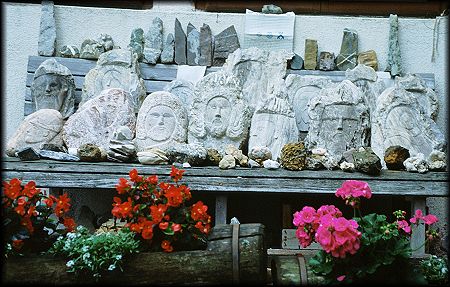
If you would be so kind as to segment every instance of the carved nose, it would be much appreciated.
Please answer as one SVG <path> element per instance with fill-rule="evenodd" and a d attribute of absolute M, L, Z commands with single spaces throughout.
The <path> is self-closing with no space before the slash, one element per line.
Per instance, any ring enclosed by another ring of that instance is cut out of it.
<path fill-rule="evenodd" d="M 340 130 L 344 129 L 343 128 L 343 119 L 341 118 L 339 118 L 338 123 L 337 129 Z"/>

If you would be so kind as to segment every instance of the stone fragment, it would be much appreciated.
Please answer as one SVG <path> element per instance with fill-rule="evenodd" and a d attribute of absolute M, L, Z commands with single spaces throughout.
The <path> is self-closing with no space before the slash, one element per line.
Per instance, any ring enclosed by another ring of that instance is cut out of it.
<path fill-rule="evenodd" d="M 69 69 L 65 66 L 59 63 L 53 58 L 46 60 L 39 65 L 34 74 L 33 81 L 30 88 L 33 106 L 35 110 L 44 109 L 53 109 L 60 112 L 64 119 L 66 119 L 75 112 L 75 91 L 76 89 L 74 79 Z"/>
<path fill-rule="evenodd" d="M 127 126 L 119 126 L 114 133 L 113 138 L 115 140 L 121 141 L 123 140 L 127 140 L 131 141 L 133 138 L 133 131 Z"/>
<path fill-rule="evenodd" d="M 281 164 L 276 161 L 269 159 L 267 161 L 266 159 L 263 163 L 264 168 L 271 170 L 274 170 L 279 168 Z"/>
<path fill-rule="evenodd" d="M 373 152 L 371 148 L 367 147 L 362 151 L 358 150 L 353 153 L 353 162 L 356 170 L 371 175 L 380 175 L 382 167 L 381 163 L 381 159 Z"/>
<path fill-rule="evenodd" d="M 183 163 L 187 162 L 193 166 L 202 166 L 206 164 L 207 156 L 207 150 L 203 146 L 196 144 L 174 144 L 163 149 L 165 152 L 170 164 L 175 163 L 173 162 Z"/>
<path fill-rule="evenodd" d="M 315 148 L 311 150 L 311 152 L 313 155 L 324 156 L 327 154 L 327 150 L 323 148 Z"/>
<path fill-rule="evenodd" d="M 111 139 L 113 138 L 114 134 L 118 127 L 126 125 L 134 132 L 136 119 L 134 111 L 130 99 L 130 94 L 124 90 L 119 88 L 105 89 L 97 96 L 86 102 L 68 119 L 63 128 L 63 140 L 68 148 L 77 148 L 83 144 L 88 143 L 94 143 L 98 146 L 107 150 Z"/>
<path fill-rule="evenodd" d="M 211 165 L 218 166 L 220 161 L 222 160 L 223 156 L 216 150 L 212 148 L 208 148 L 210 149 L 207 149 L 207 163 Z"/>
<path fill-rule="evenodd" d="M 361 52 L 358 55 L 357 61 L 358 59 L 358 64 L 362 64 L 368 66 L 372 68 L 376 71 L 378 71 L 378 62 L 376 52 L 373 50 L 367 50 L 369 51 Z"/>
<path fill-rule="evenodd" d="M 323 162 L 325 161 L 325 156 L 321 155 L 319 155 L 311 154 L 306 157 L 306 162 L 305 169 L 310 170 L 319 170 L 324 168 Z"/>
<path fill-rule="evenodd" d="M 343 38 L 340 52 L 336 58 L 336 65 L 339 70 L 344 71 L 348 69 L 352 69 L 357 66 L 358 44 L 358 36 L 356 31 L 351 29 L 345 28 L 343 32 Z"/>
<path fill-rule="evenodd" d="M 384 160 L 388 169 L 393 170 L 404 170 L 405 167 L 404 167 L 403 163 L 406 159 L 410 157 L 410 153 L 409 153 L 408 149 L 398 145 L 394 146 L 391 146 L 387 148 L 384 154 Z"/>
<path fill-rule="evenodd" d="M 190 108 L 192 101 L 194 97 L 194 85 L 192 82 L 180 79 L 175 79 L 168 83 L 163 89 L 165 91 L 169 92 L 174 95 L 182 101 L 185 108 L 188 109 Z"/>
<path fill-rule="evenodd" d="M 227 58 L 229 54 L 233 53 L 236 49 L 240 48 L 240 44 L 234 25 L 231 25 L 217 35 L 214 36 L 214 43 L 213 62 L 213 66 L 222 66 Z"/>
<path fill-rule="evenodd" d="M 175 63 L 179 65 L 184 65 L 187 63 L 186 60 L 186 46 L 187 38 L 180 23 L 178 19 L 176 17 L 175 21 L 175 25 L 174 38 L 175 48 L 174 53 Z"/>
<path fill-rule="evenodd" d="M 132 130 L 127 126 L 119 126 L 114 133 L 109 145 L 109 150 L 107 151 L 108 159 L 109 160 L 121 162 L 134 162 L 136 159 L 136 148 L 133 142 L 132 143 L 133 134 Z"/>
<path fill-rule="evenodd" d="M 163 21 L 159 17 L 155 17 L 152 22 L 152 24 L 149 29 L 145 37 L 144 47 L 143 54 L 143 62 L 151 64 L 155 64 L 158 62 L 163 49 Z"/>
<path fill-rule="evenodd" d="M 198 63 L 198 65 L 204 66 L 208 66 L 208 67 L 212 65 L 213 49 L 213 45 L 212 47 L 213 42 L 212 33 L 209 25 L 208 25 L 204 23 L 202 27 L 200 27 L 200 40 L 199 38 L 200 46 L 200 57 Z"/>
<path fill-rule="evenodd" d="M 328 52 L 321 52 L 319 58 L 319 70 L 328 71 L 336 70 L 335 69 L 335 57 L 334 53 Z"/>
<path fill-rule="evenodd" d="M 251 115 L 248 107 L 241 94 L 241 88 L 235 76 L 219 71 L 207 75 L 198 82 L 195 87 L 194 98 L 190 109 L 188 135 L 188 143 L 199 143 L 207 149 L 212 147 L 222 153 L 226 145 L 232 144 L 241 149 L 247 137 L 250 124 Z"/>
<path fill-rule="evenodd" d="M 350 162 L 343 161 L 340 165 L 340 169 L 347 172 L 353 172 L 355 169 L 355 165 L 352 163 L 348 163 Z"/>
<path fill-rule="evenodd" d="M 103 90 L 113 88 L 120 88 L 128 92 L 134 113 L 137 113 L 146 95 L 146 90 L 144 82 L 141 76 L 140 67 L 136 58 L 130 50 L 120 49 L 113 49 L 113 50 L 103 53 L 98 60 L 96 66 L 86 74 L 82 90 L 81 100 L 79 106 L 81 106 L 89 100 L 100 94 Z"/>
<path fill-rule="evenodd" d="M 133 28 L 130 38 L 130 42 L 127 47 L 131 50 L 134 55 L 135 53 L 135 57 L 137 57 L 137 61 L 141 62 L 143 60 L 144 56 L 143 51 L 144 53 L 144 47 L 145 43 L 144 32 L 142 28 L 135 28 L 134 30 Z"/>
<path fill-rule="evenodd" d="M 358 150 L 354 148 L 350 148 L 352 149 L 346 150 L 343 154 L 343 160 L 349 163 L 353 163 L 353 153 Z"/>
<path fill-rule="evenodd" d="M 67 151 L 68 149 L 68 154 L 77 156 L 78 152 L 78 148 L 68 148 Z"/>
<path fill-rule="evenodd" d="M 97 41 L 104 47 L 105 52 L 114 49 L 115 45 L 111 35 L 107 34 L 101 33 Z"/>
<path fill-rule="evenodd" d="M 102 44 L 93 39 L 87 39 L 82 42 L 80 52 L 80 56 L 78 57 L 85 59 L 97 59 L 99 58 L 101 54 L 105 52 L 105 50 Z"/>
<path fill-rule="evenodd" d="M 45 143 L 43 144 L 42 144 L 40 149 L 43 150 L 48 150 L 52 151 L 63 152 L 67 153 L 68 152 L 66 147 L 62 145 L 60 145 L 49 143 Z"/>
<path fill-rule="evenodd" d="M 54 159 L 52 160 L 65 161 L 80 161 L 80 159 L 78 156 L 62 152 L 53 151 L 49 150 L 41 150 L 39 151 L 39 155 L 41 158 Z"/>
<path fill-rule="evenodd" d="M 305 147 L 304 142 L 292 142 L 284 145 L 281 151 L 280 160 L 281 165 L 285 168 L 289 170 L 301 170 L 305 169 L 306 165 L 307 150 Z"/>
<path fill-rule="evenodd" d="M 339 168 L 339 161 L 334 156 L 330 155 L 327 153 L 323 158 L 321 162 L 326 169 L 329 170 L 334 170 L 338 168 Z"/>
<path fill-rule="evenodd" d="M 172 33 L 169 33 L 167 36 L 166 41 L 163 48 L 160 58 L 161 58 L 161 63 L 168 64 L 170 64 L 174 62 L 174 57 L 175 41 L 174 37 Z"/>
<path fill-rule="evenodd" d="M 187 139 L 187 129 L 188 123 L 187 116 L 187 112 L 181 100 L 174 95 L 165 91 L 158 91 L 152 93 L 146 97 L 138 113 L 136 125 L 136 137 L 134 141 L 138 151 L 142 151 L 147 148 L 157 147 L 163 149 L 174 144 L 185 143 Z"/>
<path fill-rule="evenodd" d="M 238 149 L 233 145 L 227 145 L 225 148 L 225 154 L 227 154 L 231 155 L 235 158 L 237 162 L 240 166 L 244 167 L 248 166 L 248 157 L 243 154 L 242 152 L 243 151 Z"/>
<path fill-rule="evenodd" d="M 261 165 L 262 163 L 263 162 L 268 159 L 272 159 L 272 154 L 269 148 L 265 146 L 253 146 L 250 150 L 248 154 L 249 158 L 254 161 Z"/>
<path fill-rule="evenodd" d="M 165 152 L 160 149 L 156 148 L 151 148 L 151 149 L 144 151 L 138 152 L 137 155 L 138 159 L 141 164 L 155 165 L 158 164 L 167 164 L 169 160 L 166 155 Z"/>
<path fill-rule="evenodd" d="M 97 145 L 90 143 L 85 143 L 87 144 L 83 144 L 78 147 L 78 157 L 79 157 L 81 161 L 93 162 L 97 162 L 102 161 L 102 154 L 100 149 Z"/>
<path fill-rule="evenodd" d="M 187 34 L 186 38 L 187 44 L 187 48 L 186 61 L 188 65 L 190 65 L 194 66 L 199 65 L 200 55 L 201 55 L 200 46 L 200 33 L 190 22 L 187 27 Z"/>
<path fill-rule="evenodd" d="M 182 165 L 183 168 L 189 168 L 192 166 L 188 163 L 190 162 L 184 162 Z"/>
<path fill-rule="evenodd" d="M 40 31 L 38 45 L 38 56 L 55 56 L 56 38 L 56 27 L 54 15 L 54 5 L 53 1 L 42 1 L 41 14 Z"/>
<path fill-rule="evenodd" d="M 289 65 L 289 68 L 293 70 L 301 70 L 303 68 L 304 62 L 303 58 L 299 55 L 294 53 L 294 55 L 290 61 L 288 61 Z"/>
<path fill-rule="evenodd" d="M 263 5 L 262 9 L 262 13 L 267 14 L 281 14 L 283 13 L 282 9 L 278 6 L 271 4 L 267 4 L 269 5 Z"/>
<path fill-rule="evenodd" d="M 27 161 L 36 160 L 40 159 L 39 152 L 35 149 L 31 147 L 26 147 L 22 149 L 17 151 L 16 154 L 19 159 L 23 161 Z"/>
<path fill-rule="evenodd" d="M 390 72 L 391 76 L 396 76 L 402 74 L 401 57 L 400 47 L 399 43 L 398 20 L 398 16 L 394 14 L 390 14 L 389 19 L 390 26 L 389 35 L 389 44 L 388 61 L 387 66 L 385 70 L 386 72 Z"/>
<path fill-rule="evenodd" d="M 80 56 L 80 52 L 77 46 L 73 45 L 65 45 L 61 47 L 57 54 L 57 56 L 61 57 L 72 58 L 79 58 Z"/>
<path fill-rule="evenodd" d="M 59 111 L 52 109 L 41 109 L 27 116 L 21 123 L 16 131 L 8 141 L 6 147 L 6 154 L 11 157 L 16 157 L 15 153 L 20 150 L 27 147 L 35 148 L 38 152 L 40 149 L 42 144 L 47 143 L 51 143 L 61 145 L 63 144 L 61 136 L 61 130 L 63 126 L 63 117 Z"/>
<path fill-rule="evenodd" d="M 432 171 L 442 171 L 446 170 L 446 155 L 445 153 L 441 151 L 433 150 L 428 157 L 427 162 L 428 162 L 429 170 Z"/>
<path fill-rule="evenodd" d="M 249 167 L 252 168 L 258 168 L 262 166 L 257 162 L 251 159 L 249 159 L 248 164 Z"/>
<path fill-rule="evenodd" d="M 222 169 L 228 169 L 235 168 L 236 164 L 235 163 L 235 158 L 231 155 L 225 155 L 219 163 L 219 168 Z"/>
<path fill-rule="evenodd" d="M 309 39 L 305 39 L 305 46 L 304 65 L 304 69 L 309 70 L 315 70 L 317 66 L 318 47 L 317 40 Z"/>
<path fill-rule="evenodd" d="M 403 164 L 408 172 L 412 172 L 425 173 L 428 171 L 428 164 L 424 156 L 424 154 L 420 153 L 419 153 L 415 156 L 411 157 L 405 160 Z"/>

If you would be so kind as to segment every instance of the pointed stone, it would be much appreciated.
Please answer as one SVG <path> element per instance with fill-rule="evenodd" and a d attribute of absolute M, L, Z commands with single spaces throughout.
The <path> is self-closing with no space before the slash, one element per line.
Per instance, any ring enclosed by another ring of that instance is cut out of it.
<path fill-rule="evenodd" d="M 309 39 L 305 39 L 305 46 L 304 65 L 304 69 L 309 70 L 315 70 L 317 65 L 318 46 L 317 41 L 318 40 Z"/>
<path fill-rule="evenodd" d="M 43 56 L 55 56 L 56 38 L 56 28 L 54 14 L 54 6 L 53 1 L 42 1 L 41 18 L 40 27 L 40 31 L 38 45 L 38 55 Z"/>
<path fill-rule="evenodd" d="M 186 36 L 181 25 L 181 24 L 177 18 L 175 20 L 175 37 L 174 35 L 175 43 L 175 63 L 179 65 L 185 65 L 186 63 L 186 40 L 187 42 Z"/>
<path fill-rule="evenodd" d="M 153 19 L 152 24 L 149 29 L 145 37 L 144 49 L 143 54 L 144 55 L 143 62 L 152 64 L 156 64 L 159 59 L 163 49 L 163 21 L 157 17 Z"/>
<path fill-rule="evenodd" d="M 137 55 L 137 58 L 139 62 L 143 60 L 143 55 L 145 39 L 144 38 L 144 32 L 142 28 L 135 28 L 137 29 L 133 29 L 131 34 L 130 41 L 128 47 L 133 53 Z"/>
<path fill-rule="evenodd" d="M 398 24 L 398 16 L 390 13 L 389 22 L 390 22 L 389 42 L 388 64 L 385 70 L 386 72 L 390 72 L 391 76 L 402 75 L 401 56 L 399 43 Z"/>
<path fill-rule="evenodd" d="M 358 36 L 356 31 L 351 29 L 345 28 L 343 32 L 343 38 L 341 46 L 340 54 L 336 57 L 336 65 L 339 70 L 344 71 L 348 69 L 352 69 L 357 66 L 358 44 Z"/>
<path fill-rule="evenodd" d="M 203 25 L 200 29 L 200 57 L 199 62 L 198 64 L 202 66 L 211 66 L 212 64 L 212 33 L 210 28 L 208 24 L 203 24 Z"/>
<path fill-rule="evenodd" d="M 187 64 L 190 65 L 195 66 L 199 64 L 200 54 L 200 34 L 198 30 L 190 23 L 189 23 L 187 27 Z"/>
<path fill-rule="evenodd" d="M 168 64 L 170 64 L 174 62 L 174 56 L 175 42 L 174 37 L 172 33 L 169 33 L 167 36 L 165 44 L 163 50 L 161 54 L 161 63 Z"/>
<path fill-rule="evenodd" d="M 236 49 L 240 48 L 240 44 L 234 25 L 227 28 L 214 37 L 214 47 L 213 66 L 222 66 L 230 53 L 233 53 Z"/>
<path fill-rule="evenodd" d="M 97 41 L 93 39 L 86 39 L 86 41 L 85 39 L 81 45 L 80 53 L 79 57 L 83 59 L 97 59 L 99 58 L 101 54 L 105 52 L 104 47 L 102 44 Z"/>

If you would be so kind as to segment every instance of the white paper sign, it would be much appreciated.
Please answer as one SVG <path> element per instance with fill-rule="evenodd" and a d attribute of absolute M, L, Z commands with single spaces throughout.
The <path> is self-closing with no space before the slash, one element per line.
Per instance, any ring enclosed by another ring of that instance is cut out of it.
<path fill-rule="evenodd" d="M 204 75 L 206 70 L 206 66 L 196 66 L 182 65 L 178 65 L 178 67 L 176 79 L 181 80 L 185 80 L 190 82 L 195 85 Z"/>

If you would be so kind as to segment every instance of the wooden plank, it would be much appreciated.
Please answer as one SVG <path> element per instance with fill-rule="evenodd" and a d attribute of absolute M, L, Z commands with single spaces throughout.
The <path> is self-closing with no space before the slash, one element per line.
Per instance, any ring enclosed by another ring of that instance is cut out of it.
<path fill-rule="evenodd" d="M 300 245 L 298 239 L 295 235 L 296 229 L 295 229 L 289 228 L 291 229 L 282 229 L 282 236 L 281 240 L 283 249 L 298 250 L 320 250 L 322 249 L 320 245 L 316 242 L 312 242 L 309 246 L 305 248 Z M 292 213 L 291 216 L 292 218 Z"/>
<path fill-rule="evenodd" d="M 41 63 L 46 60 L 50 58 L 54 58 L 61 64 L 67 67 L 75 77 L 77 75 L 85 76 L 90 69 L 94 68 L 96 64 L 96 60 L 92 60 L 76 58 L 53 57 L 35 56 L 29 56 L 27 71 L 29 73 L 34 73 Z"/>
<path fill-rule="evenodd" d="M 215 225 L 220 224 L 226 224 L 227 216 L 227 196 L 225 195 L 216 195 L 215 204 Z"/>

